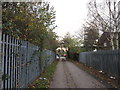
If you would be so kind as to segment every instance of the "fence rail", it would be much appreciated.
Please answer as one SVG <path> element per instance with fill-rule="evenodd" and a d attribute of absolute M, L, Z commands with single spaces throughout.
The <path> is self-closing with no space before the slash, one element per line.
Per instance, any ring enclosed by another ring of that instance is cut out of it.
<path fill-rule="evenodd" d="M 2 37 L 2 41 L 0 43 L 2 46 L 1 51 L 2 55 L 2 88 L 26 88 L 28 85 L 30 83 L 37 78 L 45 67 L 49 66 L 55 59 L 55 53 L 51 51 L 47 50 L 43 50 L 45 51 L 41 53 L 44 54 L 44 58 L 40 60 L 40 56 L 39 47 L 32 44 L 26 41 L 20 40 L 18 40 L 13 37 L 3 34 Z M 40 62 L 41 60 L 41 64 Z"/>
<path fill-rule="evenodd" d="M 95 68 L 99 70 L 101 70 L 105 72 L 110 75 L 117 77 L 115 78 L 120 78 L 120 50 L 111 50 L 109 51 L 105 51 L 91 52 L 84 52 L 79 54 L 79 62 L 81 62 L 91 67 Z"/>

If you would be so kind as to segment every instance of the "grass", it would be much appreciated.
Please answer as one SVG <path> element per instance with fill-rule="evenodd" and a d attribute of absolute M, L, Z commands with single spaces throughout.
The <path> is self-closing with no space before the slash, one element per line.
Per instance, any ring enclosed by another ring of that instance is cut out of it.
<path fill-rule="evenodd" d="M 45 71 L 41 74 L 39 78 L 35 80 L 32 84 L 29 85 L 29 88 L 49 88 L 50 86 L 51 81 L 56 68 L 58 62 L 56 59 Z M 45 78 L 47 79 L 42 79 Z M 41 78 L 41 79 L 40 80 L 40 78 Z"/>

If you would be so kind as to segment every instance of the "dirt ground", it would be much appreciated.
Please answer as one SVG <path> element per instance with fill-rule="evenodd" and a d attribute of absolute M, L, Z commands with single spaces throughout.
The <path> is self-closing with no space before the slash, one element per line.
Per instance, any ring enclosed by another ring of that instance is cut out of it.
<path fill-rule="evenodd" d="M 59 61 L 59 62 L 56 69 L 55 73 L 53 77 L 53 81 L 51 83 L 50 88 L 110 88 L 106 86 L 101 82 L 99 81 L 95 78 L 86 72 L 76 66 L 76 65 L 69 61 Z"/>

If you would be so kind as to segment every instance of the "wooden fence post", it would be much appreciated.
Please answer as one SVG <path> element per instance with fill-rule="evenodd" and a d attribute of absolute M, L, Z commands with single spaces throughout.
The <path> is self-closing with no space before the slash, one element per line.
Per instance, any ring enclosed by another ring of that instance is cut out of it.
<path fill-rule="evenodd" d="M 2 61 L 1 54 L 2 56 L 1 49 L 1 44 L 2 32 L 2 5 L 0 1 L 0 90 L 1 90 L 1 86 L 2 78 L 2 63 L 1 65 Z"/>

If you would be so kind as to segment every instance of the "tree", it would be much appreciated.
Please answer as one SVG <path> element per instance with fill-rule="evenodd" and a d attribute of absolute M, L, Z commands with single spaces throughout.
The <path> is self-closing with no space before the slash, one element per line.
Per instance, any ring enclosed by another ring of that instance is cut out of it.
<path fill-rule="evenodd" d="M 47 38 L 45 38 L 44 43 L 44 47 L 47 49 L 55 51 L 59 44 L 58 43 L 57 37 L 58 39 L 58 37 L 55 32 L 51 32 L 51 30 L 48 34 Z"/>
<path fill-rule="evenodd" d="M 70 33 L 67 33 L 64 37 L 63 39 L 64 43 L 64 45 L 67 49 L 68 47 L 68 57 L 73 59 L 77 59 L 79 58 L 75 56 L 77 55 L 78 56 L 80 52 L 81 47 L 80 49 L 80 47 L 81 43 L 78 38 L 74 38 L 76 37 L 70 35 Z"/>
<path fill-rule="evenodd" d="M 89 10 L 89 17 L 95 20 L 96 22 L 99 26 L 99 30 L 101 30 L 103 32 L 108 32 L 110 34 L 110 38 L 107 39 L 110 41 L 113 51 L 115 49 L 119 49 L 120 45 L 119 47 L 118 36 L 119 31 L 120 33 L 119 25 L 119 21 L 120 13 L 118 13 L 117 6 L 117 4 L 115 0 L 114 1 L 106 0 L 103 5 L 103 3 L 101 4 L 97 4 L 96 0 L 93 1 L 95 2 L 91 1 L 88 6 Z"/>
<path fill-rule="evenodd" d="M 4 2 L 2 5 L 2 13 L 3 13 L 2 17 L 3 29 L 2 27 L 3 33 L 8 34 L 16 38 L 21 40 L 25 40 L 30 42 L 34 44 L 35 45 L 39 46 L 39 50 L 38 51 L 40 55 L 39 54 L 39 59 L 40 69 L 42 68 L 41 63 L 44 62 L 45 59 L 43 59 L 44 55 L 43 54 L 45 49 L 54 50 L 54 52 L 58 43 L 57 42 L 57 35 L 52 31 L 54 30 L 56 26 L 55 25 L 55 12 L 53 7 L 50 7 L 48 2 Z"/>
<path fill-rule="evenodd" d="M 93 21 L 89 23 L 86 24 L 88 25 L 84 25 L 84 46 L 87 52 L 88 51 L 92 51 L 96 48 L 95 45 L 95 41 L 98 39 L 99 35 L 99 30 L 94 21 Z"/>
<path fill-rule="evenodd" d="M 50 7 L 48 2 L 15 2 L 4 2 L 2 6 L 3 8 L 2 13 L 3 11 L 2 21 L 3 19 L 3 33 L 6 33 L 15 37 L 18 39 L 26 40 L 36 45 L 40 46 L 40 48 L 41 50 L 45 48 L 53 50 L 53 48 L 56 49 L 52 46 L 55 46 L 55 48 L 57 44 L 56 41 L 57 35 L 52 31 L 54 30 L 56 26 L 55 25 L 55 12 L 53 7 Z M 47 44 L 50 39 L 52 43 L 55 43 L 51 45 L 50 46 L 46 45 L 45 44 L 46 42 Z"/>

